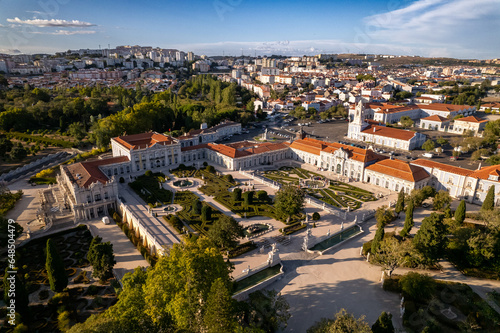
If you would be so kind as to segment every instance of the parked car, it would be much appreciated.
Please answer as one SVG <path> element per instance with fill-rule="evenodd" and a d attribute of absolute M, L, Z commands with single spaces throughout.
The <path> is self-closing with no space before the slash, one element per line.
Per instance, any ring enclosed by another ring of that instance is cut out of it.
<path fill-rule="evenodd" d="M 430 153 L 423 153 L 422 155 L 423 157 L 432 158 L 434 155 Z"/>

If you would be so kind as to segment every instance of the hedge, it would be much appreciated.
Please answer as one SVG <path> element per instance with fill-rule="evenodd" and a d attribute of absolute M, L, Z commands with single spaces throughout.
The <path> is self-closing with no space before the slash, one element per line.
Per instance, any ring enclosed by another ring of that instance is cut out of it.
<path fill-rule="evenodd" d="M 182 222 L 178 217 L 174 215 L 169 215 L 171 216 L 163 216 L 163 217 L 167 223 L 173 227 L 179 234 L 182 234 L 182 230 L 184 226 Z"/>
<path fill-rule="evenodd" d="M 302 224 L 301 222 L 297 222 L 297 223 L 292 224 L 283 228 L 282 230 L 282 234 L 284 235 L 288 235 L 296 232 L 308 227 L 306 223 Z"/>
<path fill-rule="evenodd" d="M 252 241 L 248 241 L 250 242 L 243 243 L 239 245 L 233 249 L 229 251 L 228 252 L 228 258 L 233 258 L 239 256 L 243 254 L 251 251 L 257 248 L 257 245 Z"/>

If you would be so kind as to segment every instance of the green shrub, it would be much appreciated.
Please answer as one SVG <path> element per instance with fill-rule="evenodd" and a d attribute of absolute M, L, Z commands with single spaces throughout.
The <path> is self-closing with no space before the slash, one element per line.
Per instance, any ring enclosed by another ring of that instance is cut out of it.
<path fill-rule="evenodd" d="M 253 196 L 254 192 L 252 191 L 246 191 L 248 192 L 244 192 L 242 196 L 243 196 L 244 205 L 249 206 L 253 204 Z"/>
<path fill-rule="evenodd" d="M 384 280 L 383 287 L 384 290 L 392 292 L 399 293 L 401 292 L 400 279 L 400 277 L 398 276 L 393 275 L 393 276 L 389 278 L 387 276 Z"/>
<path fill-rule="evenodd" d="M 177 216 L 173 215 L 169 215 L 168 217 L 166 216 L 164 216 L 165 221 L 169 223 L 178 233 L 182 233 L 182 230 L 184 226 L 182 222 Z"/>
<path fill-rule="evenodd" d="M 269 198 L 267 192 L 263 190 L 260 190 L 256 192 L 256 196 L 259 201 L 263 202 L 267 202 Z"/>
<path fill-rule="evenodd" d="M 242 192 L 241 188 L 235 188 L 232 193 L 232 196 L 233 202 L 238 202 L 242 200 Z"/>
<path fill-rule="evenodd" d="M 312 216 L 312 218 L 315 222 L 316 221 L 320 219 L 320 214 L 318 212 L 314 212 Z"/>
<path fill-rule="evenodd" d="M 303 224 L 300 222 L 298 222 L 287 226 L 282 229 L 282 233 L 285 235 L 288 235 L 299 231 L 307 227 L 307 224 Z"/>
<path fill-rule="evenodd" d="M 401 277 L 400 281 L 401 289 L 404 295 L 418 302 L 423 302 L 429 300 L 434 293 L 436 287 L 436 283 L 433 278 L 426 274 L 421 274 L 414 272 L 410 272 L 405 275 Z"/>
<path fill-rule="evenodd" d="M 362 252 L 365 256 L 369 254 L 367 253 L 371 253 L 371 249 L 373 240 L 369 240 L 371 241 L 366 242 L 363 244 L 363 248 Z"/>
<path fill-rule="evenodd" d="M 233 249 L 229 251 L 228 252 L 228 256 L 229 258 L 233 258 L 239 256 L 243 254 L 251 251 L 257 248 L 257 245 L 252 241 L 250 241 L 239 245 Z"/>
<path fill-rule="evenodd" d="M 213 172 L 214 174 L 216 170 L 215 169 L 212 165 L 208 165 L 206 168 L 206 171 L 213 174 Z"/>

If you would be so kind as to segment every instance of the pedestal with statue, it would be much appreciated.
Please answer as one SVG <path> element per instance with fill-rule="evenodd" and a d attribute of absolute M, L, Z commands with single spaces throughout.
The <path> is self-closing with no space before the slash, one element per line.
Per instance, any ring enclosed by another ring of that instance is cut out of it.
<path fill-rule="evenodd" d="M 281 262 L 281 260 L 279 256 L 279 251 L 277 248 L 277 244 L 273 242 L 271 251 L 268 254 L 268 258 L 267 262 L 270 267 L 272 267 Z"/>

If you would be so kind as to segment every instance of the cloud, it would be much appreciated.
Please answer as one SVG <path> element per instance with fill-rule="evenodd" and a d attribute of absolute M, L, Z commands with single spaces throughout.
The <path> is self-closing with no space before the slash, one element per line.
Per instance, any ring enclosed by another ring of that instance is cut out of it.
<path fill-rule="evenodd" d="M 96 26 L 96 24 L 75 20 L 67 21 L 69 20 L 53 19 L 48 20 L 44 19 L 34 19 L 22 20 L 16 16 L 14 19 L 7 19 L 7 22 L 19 24 L 33 25 L 39 27 L 89 27 Z"/>
<path fill-rule="evenodd" d="M 78 30 L 74 31 L 64 30 L 57 30 L 54 32 L 46 32 L 34 31 L 31 33 L 38 34 L 58 35 L 72 35 L 85 34 L 94 34 L 97 32 L 93 30 Z"/>
<path fill-rule="evenodd" d="M 491 42 L 497 38 L 495 34 L 500 28 L 500 8 L 498 0 L 419 0 L 405 7 L 366 17 L 364 21 L 365 25 L 361 32 L 365 40 L 376 43 L 383 41 L 406 46 L 412 48 L 427 50 L 425 55 L 432 55 L 436 57 L 436 53 L 443 52 L 442 56 L 450 56 L 475 58 L 487 54 L 491 56 L 500 51 L 498 45 L 493 46 Z"/>

